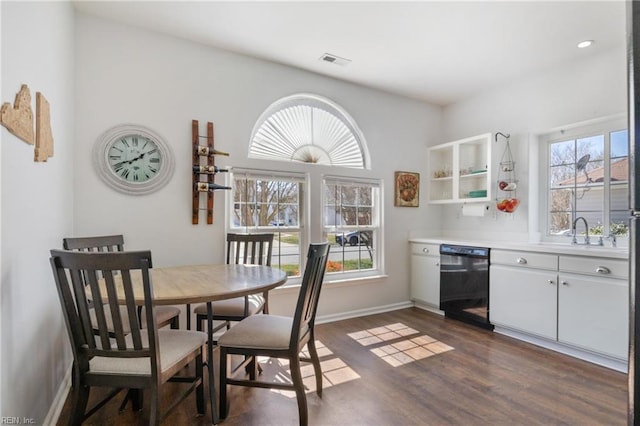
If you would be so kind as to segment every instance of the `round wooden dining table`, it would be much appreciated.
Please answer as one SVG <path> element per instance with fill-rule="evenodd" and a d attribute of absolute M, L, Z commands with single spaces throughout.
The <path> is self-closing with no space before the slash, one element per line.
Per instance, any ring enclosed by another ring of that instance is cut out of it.
<path fill-rule="evenodd" d="M 258 265 L 212 264 L 203 264 L 155 268 L 149 269 L 152 282 L 154 305 L 168 305 L 202 303 L 234 298 L 253 294 L 262 293 L 283 285 L 287 279 L 287 275 L 279 269 L 267 266 Z M 132 270 L 132 278 L 135 301 L 141 305 L 145 304 L 142 290 L 141 275 Z M 117 294 L 122 294 L 119 288 Z"/>
<path fill-rule="evenodd" d="M 211 408 L 213 425 L 218 423 L 218 415 L 216 407 L 213 356 L 213 338 L 212 333 L 213 311 L 211 302 L 266 292 L 284 284 L 287 280 L 286 273 L 276 268 L 260 265 L 226 264 L 204 264 L 154 268 L 149 270 L 152 284 L 154 305 L 175 305 L 199 303 L 207 303 L 208 323 L 207 365 Z M 131 275 L 135 300 L 141 305 L 145 304 L 140 271 L 132 271 Z M 123 294 L 122 288 L 117 288 L 118 294 Z"/>

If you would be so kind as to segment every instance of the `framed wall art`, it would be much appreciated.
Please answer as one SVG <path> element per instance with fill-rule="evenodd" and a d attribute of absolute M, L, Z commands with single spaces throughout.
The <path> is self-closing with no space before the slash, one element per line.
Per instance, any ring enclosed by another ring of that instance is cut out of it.
<path fill-rule="evenodd" d="M 419 188 L 420 178 L 419 173 L 396 171 L 395 174 L 395 189 L 394 206 L 401 207 L 419 207 Z"/>

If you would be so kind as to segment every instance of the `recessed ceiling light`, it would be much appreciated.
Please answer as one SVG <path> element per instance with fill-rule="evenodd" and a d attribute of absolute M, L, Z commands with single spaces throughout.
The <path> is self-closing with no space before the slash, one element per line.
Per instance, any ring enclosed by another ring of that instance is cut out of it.
<path fill-rule="evenodd" d="M 577 44 L 577 47 L 582 49 L 590 46 L 594 43 L 593 40 L 584 40 Z"/>

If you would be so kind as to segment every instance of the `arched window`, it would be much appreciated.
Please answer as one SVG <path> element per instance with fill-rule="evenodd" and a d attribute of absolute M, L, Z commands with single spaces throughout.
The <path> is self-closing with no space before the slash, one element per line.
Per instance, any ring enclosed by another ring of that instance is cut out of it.
<path fill-rule="evenodd" d="M 369 169 L 368 153 L 364 137 L 355 122 L 344 109 L 328 99 L 317 95 L 309 94 L 296 94 L 279 100 L 268 107 L 258 120 L 252 132 L 248 157 L 285 161 L 291 161 L 363 169 Z"/>

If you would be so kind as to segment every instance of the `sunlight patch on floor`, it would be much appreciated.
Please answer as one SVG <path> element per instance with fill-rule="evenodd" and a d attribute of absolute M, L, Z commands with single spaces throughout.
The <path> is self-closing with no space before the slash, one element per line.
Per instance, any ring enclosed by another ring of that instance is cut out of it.
<path fill-rule="evenodd" d="M 397 323 L 360 331 L 348 334 L 348 336 L 352 338 L 362 345 L 367 346 L 392 340 L 419 333 L 418 331 L 407 326 L 401 323 Z"/>
<path fill-rule="evenodd" d="M 332 386 L 361 378 L 361 377 L 342 360 L 334 356 L 332 351 L 319 341 L 316 340 L 316 347 L 320 361 L 321 369 L 323 377 L 322 388 L 326 389 Z M 313 364 L 304 362 L 301 367 L 301 373 L 306 393 L 316 392 L 316 381 L 313 366 Z M 272 362 L 277 361 L 286 371 L 279 375 L 276 380 L 290 383 L 290 371 L 288 368 L 289 360 L 281 359 L 276 360 L 267 358 L 259 358 L 259 362 Z M 295 392 L 287 390 L 271 389 L 271 391 L 290 398 L 296 398 Z M 310 357 L 306 348 L 300 354 L 304 357 Z"/>
<path fill-rule="evenodd" d="M 401 323 L 397 323 L 360 331 L 347 334 L 352 338 L 362 345 L 367 346 L 375 345 L 377 346 L 369 350 L 394 367 L 406 364 L 441 353 L 453 350 L 454 348 L 427 335 L 423 335 L 411 338 L 410 336 L 420 333 L 416 330 L 408 327 Z"/>

